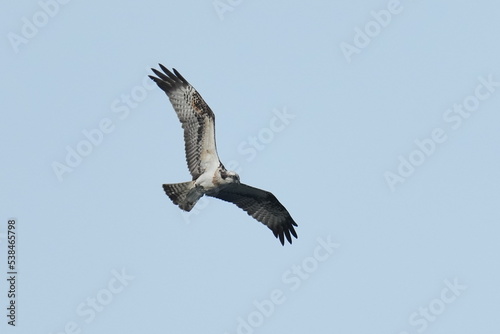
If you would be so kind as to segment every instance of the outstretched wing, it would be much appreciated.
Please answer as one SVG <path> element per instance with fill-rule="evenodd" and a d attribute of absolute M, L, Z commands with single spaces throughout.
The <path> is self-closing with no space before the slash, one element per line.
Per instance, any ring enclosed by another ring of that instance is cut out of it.
<path fill-rule="evenodd" d="M 209 164 L 215 164 L 219 165 L 220 162 L 216 151 L 215 136 L 215 115 L 197 91 L 182 77 L 180 73 L 173 69 L 174 74 L 161 64 L 159 65 L 163 73 L 155 69 L 151 69 L 157 76 L 149 76 L 167 95 L 175 110 L 184 130 L 184 135 L 186 159 L 189 170 L 194 180 L 202 174 Z"/>
<path fill-rule="evenodd" d="M 297 239 L 297 235 L 294 229 L 297 225 L 294 221 L 289 213 L 285 208 L 272 193 L 240 183 L 233 183 L 221 188 L 211 193 L 206 194 L 235 204 L 257 220 L 269 227 L 284 246 L 284 236 L 291 245 L 292 242 L 292 235 Z"/>

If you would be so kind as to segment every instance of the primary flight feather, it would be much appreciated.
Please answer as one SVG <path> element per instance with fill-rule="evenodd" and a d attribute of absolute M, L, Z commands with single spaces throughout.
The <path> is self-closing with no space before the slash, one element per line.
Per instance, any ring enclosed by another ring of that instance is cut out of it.
<path fill-rule="evenodd" d="M 234 172 L 226 170 L 220 161 L 216 150 L 215 135 L 215 115 L 197 91 L 182 76 L 179 72 L 173 69 L 173 73 L 159 63 L 162 72 L 155 69 L 151 69 L 156 76 L 148 76 L 167 94 L 184 130 L 184 136 L 186 159 L 193 181 L 171 184 L 163 184 L 163 189 L 172 201 L 182 209 L 189 212 L 199 199 L 204 195 L 218 198 L 235 204 L 257 220 L 270 228 L 283 245 L 285 239 L 292 244 L 292 236 L 297 237 L 295 229 L 296 224 L 286 209 L 272 193 L 240 183 L 239 175 Z"/>

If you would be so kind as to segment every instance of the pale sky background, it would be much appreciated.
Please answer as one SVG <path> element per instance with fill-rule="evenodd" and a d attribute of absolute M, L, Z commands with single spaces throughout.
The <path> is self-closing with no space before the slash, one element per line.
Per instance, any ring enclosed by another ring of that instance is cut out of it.
<path fill-rule="evenodd" d="M 45 0 L 1 3 L 1 102 L 2 106 L 0 182 L 0 332 L 5 333 L 218 333 L 321 333 L 329 334 L 500 333 L 500 242 L 500 130 L 500 3 L 489 1 L 260 1 L 69 1 Z M 184 214 L 165 195 L 160 185 L 190 180 L 185 161 L 181 126 L 165 94 L 145 77 L 160 62 L 179 71 L 198 90 L 216 114 L 218 152 L 223 163 L 238 170 L 242 182 L 274 192 L 297 222 L 299 239 L 282 247 L 271 231 L 232 204 L 212 199 L 200 201 L 191 214 Z M 7 325 L 7 257 L 6 228 L 9 217 L 17 219 L 17 327 Z M 68 149 L 86 153 L 80 162 L 74 156 L 59 179 L 53 165 L 67 165 Z"/>

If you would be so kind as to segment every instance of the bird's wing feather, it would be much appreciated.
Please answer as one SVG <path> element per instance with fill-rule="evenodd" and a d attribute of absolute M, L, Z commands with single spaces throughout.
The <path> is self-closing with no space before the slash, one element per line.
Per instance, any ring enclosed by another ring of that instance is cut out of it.
<path fill-rule="evenodd" d="M 194 179 L 201 175 L 209 164 L 220 163 L 216 150 L 215 137 L 215 115 L 194 87 L 185 80 L 180 73 L 173 69 L 174 74 L 161 64 L 159 65 L 163 73 L 155 69 L 152 69 L 156 76 L 149 76 L 167 95 L 175 110 L 184 130 L 184 135 L 186 159 L 189 170 Z"/>
<path fill-rule="evenodd" d="M 285 236 L 289 243 L 292 243 L 292 235 L 297 239 L 297 235 L 294 229 L 297 225 L 292 218 L 286 209 L 272 193 L 240 183 L 233 183 L 219 189 L 211 193 L 207 193 L 207 195 L 221 199 L 225 201 L 232 202 L 245 211 L 251 216 L 270 228 L 283 245 Z"/>

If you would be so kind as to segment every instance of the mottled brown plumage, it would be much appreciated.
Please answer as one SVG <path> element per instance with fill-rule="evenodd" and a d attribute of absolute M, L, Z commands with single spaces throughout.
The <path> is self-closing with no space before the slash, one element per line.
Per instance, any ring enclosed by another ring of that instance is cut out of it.
<path fill-rule="evenodd" d="M 185 211 L 190 211 L 199 199 L 204 195 L 218 198 L 235 204 L 257 220 L 270 228 L 283 245 L 285 239 L 292 244 L 292 236 L 298 238 L 294 228 L 296 224 L 286 209 L 272 193 L 240 183 L 239 175 L 234 172 L 227 171 L 219 159 L 216 148 L 215 139 L 215 115 L 197 91 L 173 68 L 173 73 L 159 63 L 162 72 L 152 69 L 156 76 L 149 76 L 168 96 L 184 130 L 185 151 L 188 168 L 192 176 L 192 181 L 180 183 L 163 185 L 164 191 L 175 204 Z"/>

